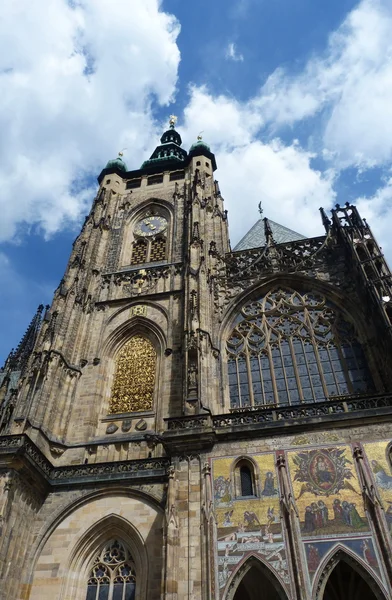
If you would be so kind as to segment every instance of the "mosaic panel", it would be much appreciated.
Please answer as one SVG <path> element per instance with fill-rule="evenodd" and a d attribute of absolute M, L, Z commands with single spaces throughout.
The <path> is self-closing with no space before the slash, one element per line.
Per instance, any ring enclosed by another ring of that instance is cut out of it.
<path fill-rule="evenodd" d="M 233 475 L 233 467 L 237 457 L 233 457 L 213 460 L 214 493 L 215 509 L 217 524 L 217 555 L 219 588 L 221 595 L 233 571 L 251 554 L 258 556 L 269 565 L 283 584 L 287 586 L 290 582 L 284 542 L 280 519 L 279 496 L 277 478 L 275 467 L 275 458 L 273 454 L 252 456 L 258 468 L 258 478 L 256 478 L 256 497 L 235 498 Z"/>
<path fill-rule="evenodd" d="M 313 537 L 335 537 L 339 535 L 350 535 L 363 533 L 369 531 L 369 525 L 364 510 L 362 498 L 355 468 L 352 461 L 350 448 L 342 446 L 334 446 L 293 452 L 289 452 L 289 465 L 293 490 L 300 517 L 302 534 L 304 538 Z"/>
<path fill-rule="evenodd" d="M 392 470 L 386 456 L 387 448 L 389 441 L 380 441 L 380 442 L 364 444 L 365 451 L 374 480 L 381 498 L 383 502 L 389 531 L 392 536 Z"/>

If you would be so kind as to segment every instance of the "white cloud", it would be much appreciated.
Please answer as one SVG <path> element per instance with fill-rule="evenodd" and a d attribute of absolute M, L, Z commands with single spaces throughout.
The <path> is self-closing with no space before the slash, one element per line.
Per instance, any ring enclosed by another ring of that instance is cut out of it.
<path fill-rule="evenodd" d="M 232 60 L 236 62 L 243 62 L 244 58 L 242 54 L 238 53 L 237 48 L 235 43 L 231 42 L 232 43 L 229 43 L 226 49 L 226 53 L 225 54 L 226 58 Z"/>
<path fill-rule="evenodd" d="M 257 207 L 261 200 L 263 206 L 264 215 L 306 235 L 321 235 L 323 231 L 318 212 L 320 206 L 329 206 L 336 200 L 333 189 L 334 171 L 322 173 L 313 169 L 311 163 L 313 154 L 305 150 L 296 142 L 287 146 L 278 138 L 264 143 L 256 138 L 262 122 L 259 114 L 248 104 L 241 104 L 230 98 L 224 96 L 214 97 L 204 88 L 192 87 L 190 101 L 185 111 L 185 129 L 183 136 L 187 144 L 193 141 L 198 130 L 204 127 L 206 142 L 210 144 L 216 155 L 218 166 L 217 177 L 221 182 L 221 188 L 229 213 L 230 230 L 233 246 L 259 218 Z"/>
<path fill-rule="evenodd" d="M 390 0 L 363 0 L 347 17 L 339 29 L 330 36 L 328 47 L 324 55 L 312 57 L 302 72 L 294 76 L 281 69 L 271 75 L 257 97 L 253 100 L 254 108 L 263 112 L 264 118 L 272 123 L 274 127 L 285 124 L 293 125 L 298 121 L 315 115 L 324 111 L 318 126 L 324 147 L 333 158 L 336 165 L 342 168 L 353 165 L 366 167 L 386 163 L 392 159 L 392 39 L 392 5 Z"/>
<path fill-rule="evenodd" d="M 231 97 L 220 95 L 215 97 L 205 88 L 192 88 L 190 102 L 185 112 L 186 128 L 194 138 L 198 128 L 203 129 L 217 156 L 222 191 L 227 199 L 233 242 L 257 219 L 257 204 L 261 199 L 267 216 L 307 235 L 321 233 L 317 214 L 319 206 L 329 207 L 335 202 L 334 181 L 341 171 L 352 165 L 363 172 L 376 165 L 388 169 L 392 160 L 392 3 L 388 0 L 362 0 L 332 35 L 324 54 L 312 56 L 299 74 L 291 74 L 282 69 L 276 70 L 254 97 L 242 103 Z M 384 246 L 392 256 L 385 216 L 392 217 L 392 185 L 390 181 L 372 197 L 359 199 L 360 210 L 369 220 Z M 279 138 L 280 128 L 295 125 L 310 117 L 317 117 L 312 123 L 312 139 L 308 142 L 332 168 L 322 173 L 311 168 L 313 155 L 297 143 L 285 146 Z M 276 133 L 273 142 L 260 140 L 267 127 Z"/>
<path fill-rule="evenodd" d="M 162 106 L 170 101 L 175 91 L 180 54 L 176 42 L 180 27 L 175 18 L 161 11 L 159 0 L 86 0 L 82 1 L 53 0 L 43 3 L 21 0 L 14 2 L 7 0 L 2 8 L 0 23 L 0 119 L 1 137 L 0 160 L 0 241 L 14 237 L 21 224 L 39 224 L 48 235 L 61 228 L 65 222 L 79 218 L 91 202 L 93 190 L 85 188 L 86 175 L 96 176 L 109 158 L 113 158 L 121 147 L 128 147 L 127 161 L 138 164 L 151 149 L 151 141 L 156 135 L 150 109 L 152 95 Z"/>

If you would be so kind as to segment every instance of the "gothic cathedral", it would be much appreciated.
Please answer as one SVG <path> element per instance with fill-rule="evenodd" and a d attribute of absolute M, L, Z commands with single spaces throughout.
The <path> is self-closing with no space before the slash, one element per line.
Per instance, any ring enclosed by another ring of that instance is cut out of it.
<path fill-rule="evenodd" d="M 98 193 L 77 239 L 51 306 L 40 307 L 18 348 L 10 354 L 0 374 L 0 599 L 7 600 L 387 600 L 392 598 L 392 276 L 369 226 L 353 205 L 336 206 L 330 215 L 320 208 L 325 235 L 309 239 L 266 218 L 260 218 L 233 251 L 230 247 L 227 214 L 216 179 L 216 157 L 201 138 L 186 152 L 173 117 L 156 150 L 138 170 L 129 171 L 120 155 L 100 173 Z"/>

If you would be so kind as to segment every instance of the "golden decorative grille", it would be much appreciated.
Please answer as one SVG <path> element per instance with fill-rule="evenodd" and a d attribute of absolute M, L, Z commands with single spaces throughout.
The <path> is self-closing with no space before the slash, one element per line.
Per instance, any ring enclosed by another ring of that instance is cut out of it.
<path fill-rule="evenodd" d="M 288 289 L 273 290 L 262 298 L 244 305 L 236 320 L 236 324 L 227 342 L 229 390 L 232 408 L 278 404 L 295 404 L 318 401 L 337 396 L 373 391 L 374 387 L 362 348 L 356 337 L 354 327 L 343 318 L 332 304 L 319 294 L 307 293 L 303 295 Z"/>
<path fill-rule="evenodd" d="M 150 341 L 143 337 L 139 336 L 135 336 L 125 343 L 118 353 L 116 360 L 116 364 L 115 375 L 110 404 L 110 413 L 124 413 L 151 410 L 153 406 L 153 395 L 155 383 L 156 363 L 157 354 L 154 348 Z"/>
<path fill-rule="evenodd" d="M 161 261 L 165 259 L 166 251 L 166 238 L 157 238 L 151 242 L 150 258 L 150 262 L 156 262 Z"/>
<path fill-rule="evenodd" d="M 145 263 L 147 258 L 147 245 L 143 240 L 139 240 L 135 242 L 134 242 L 133 246 L 131 264 L 134 265 Z"/>

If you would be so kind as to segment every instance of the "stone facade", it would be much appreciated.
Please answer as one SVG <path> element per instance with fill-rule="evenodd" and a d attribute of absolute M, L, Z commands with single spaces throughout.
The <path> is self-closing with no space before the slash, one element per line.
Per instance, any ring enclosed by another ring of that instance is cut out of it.
<path fill-rule="evenodd" d="M 132 598 L 139 600 L 254 600 L 260 597 L 298 600 L 392 598 L 392 487 L 391 450 L 392 380 L 392 277 L 370 229 L 353 206 L 335 207 L 330 220 L 322 210 L 326 236 L 276 243 L 268 219 L 264 219 L 264 246 L 231 252 L 227 216 L 218 183 L 214 179 L 215 157 L 201 140 L 186 154 L 172 124 L 161 144 L 139 171 L 126 171 L 121 160 L 111 161 L 99 178 L 99 190 L 81 232 L 74 243 L 68 266 L 50 307 L 40 308 L 19 348 L 11 354 L 0 374 L 0 596 L 3 600 L 70 600 Z M 114 381 L 128 381 L 118 358 L 125 344 L 136 337 L 147 341 L 155 362 L 155 374 L 143 369 L 143 357 L 131 356 L 133 380 L 113 408 Z M 345 596 L 332 596 L 331 588 L 352 576 Z"/>

